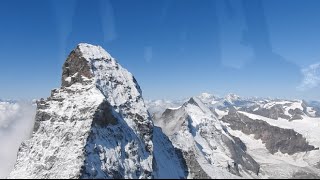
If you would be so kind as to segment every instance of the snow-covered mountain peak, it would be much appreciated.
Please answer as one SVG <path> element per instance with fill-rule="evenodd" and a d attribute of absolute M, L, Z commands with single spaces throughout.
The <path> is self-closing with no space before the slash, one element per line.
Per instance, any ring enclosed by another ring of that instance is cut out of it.
<path fill-rule="evenodd" d="M 94 71 L 105 71 L 104 66 L 109 67 L 116 66 L 117 62 L 113 59 L 109 53 L 105 51 L 102 47 L 88 44 L 84 43 L 81 43 L 70 53 L 68 57 L 63 66 L 62 82 L 62 86 L 68 87 L 76 83 L 87 84 L 93 81 L 93 77 L 96 77 Z M 104 65 L 105 66 L 100 65 L 99 67 L 95 66 L 97 61 L 103 62 Z"/>
<path fill-rule="evenodd" d="M 219 98 L 212 94 L 208 93 L 202 93 L 196 97 L 198 98 L 205 104 L 212 105 L 216 103 L 217 103 L 217 102 Z"/>
<path fill-rule="evenodd" d="M 188 102 L 187 102 L 182 106 L 187 107 L 189 106 L 187 105 L 193 105 L 197 107 L 202 111 L 206 113 L 211 113 L 210 109 L 197 97 L 191 97 Z"/>
<path fill-rule="evenodd" d="M 80 43 L 75 50 L 75 51 L 79 51 L 85 59 L 89 60 L 98 59 L 110 59 L 112 58 L 110 54 L 100 46 L 97 46 L 85 43 Z"/>
<path fill-rule="evenodd" d="M 235 101 L 240 100 L 240 96 L 239 96 L 235 94 L 231 93 L 226 96 L 226 100 L 229 100 L 227 101 L 231 102 Z"/>
<path fill-rule="evenodd" d="M 185 105 L 188 104 L 192 104 L 197 106 L 201 106 L 202 103 L 201 100 L 196 97 L 191 97 L 185 104 Z"/>
<path fill-rule="evenodd" d="M 92 85 L 97 87 L 108 100 L 111 103 L 109 104 L 118 106 L 125 103 L 127 100 L 132 101 L 137 98 L 141 98 L 142 92 L 133 75 L 116 62 L 117 61 L 108 54 L 102 47 L 83 43 L 78 45 L 76 49 L 72 51 L 63 66 L 62 83 L 62 87 L 68 87 L 74 84 L 88 85 Z"/>
<path fill-rule="evenodd" d="M 52 90 L 50 98 L 38 100 L 33 136 L 22 144 L 19 150 L 16 165 L 8 178 L 17 178 L 21 177 L 28 178 L 151 178 L 153 174 L 153 124 L 144 103 L 139 85 L 133 76 L 113 59 L 107 52 L 100 47 L 87 44 L 79 44 L 70 54 L 63 66 L 62 83 L 61 88 Z"/>

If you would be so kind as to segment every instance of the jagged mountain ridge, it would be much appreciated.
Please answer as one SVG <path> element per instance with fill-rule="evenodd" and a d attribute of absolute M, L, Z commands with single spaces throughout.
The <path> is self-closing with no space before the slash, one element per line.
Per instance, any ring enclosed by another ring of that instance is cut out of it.
<path fill-rule="evenodd" d="M 253 178 L 320 178 L 319 162 L 318 158 L 320 154 L 319 148 L 320 146 L 319 132 L 320 119 L 316 113 L 311 114 L 309 110 L 316 111 L 317 107 L 304 101 L 298 100 L 288 100 L 256 98 L 242 98 L 236 95 L 231 94 L 224 98 L 220 98 L 206 93 L 196 96 L 219 120 L 227 133 L 247 152 L 260 166 L 259 176 Z M 175 105 L 164 110 L 151 113 L 156 114 L 156 125 L 160 126 L 169 137 L 172 137 L 172 133 L 167 132 L 178 129 L 174 124 L 166 123 L 169 114 L 174 118 L 180 114 Z M 264 109 L 263 113 L 259 113 L 258 109 Z M 178 126 L 181 124 L 179 120 L 175 120 Z M 295 118 L 295 113 L 299 115 L 299 118 Z M 275 112 L 274 107 L 277 107 L 279 110 Z M 288 116 L 282 116 L 283 114 Z"/>
<path fill-rule="evenodd" d="M 225 97 L 219 97 L 212 94 L 207 93 L 203 93 L 198 96 L 197 97 L 205 104 L 211 109 L 225 110 L 230 107 L 234 107 L 243 111 L 276 119 L 281 118 L 289 120 L 296 120 L 301 119 L 301 116 L 315 117 L 316 118 L 320 117 L 320 103 L 316 101 L 312 101 L 308 102 L 303 100 L 291 100 L 281 99 L 261 98 L 255 97 L 247 98 L 243 98 L 235 94 L 229 94 Z M 176 108 L 180 106 L 189 99 L 184 99 L 182 100 L 171 101 L 169 100 L 152 100 L 146 101 L 147 106 L 148 104 L 148 109 L 153 116 L 159 116 L 168 108 Z"/>

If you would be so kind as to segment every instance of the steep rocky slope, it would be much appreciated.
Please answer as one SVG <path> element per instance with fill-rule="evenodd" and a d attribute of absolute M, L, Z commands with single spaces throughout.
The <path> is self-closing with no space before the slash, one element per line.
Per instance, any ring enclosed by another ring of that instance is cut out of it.
<path fill-rule="evenodd" d="M 127 70 L 123 68 L 104 50 L 100 47 L 87 44 L 80 44 L 70 54 L 63 67 L 62 84 L 61 88 L 53 90 L 50 97 L 37 101 L 37 108 L 36 121 L 32 138 L 24 142 L 20 147 L 16 164 L 9 178 L 153 178 L 153 145 L 152 141 L 153 133 L 153 125 L 143 101 L 140 88 L 133 76 Z"/>

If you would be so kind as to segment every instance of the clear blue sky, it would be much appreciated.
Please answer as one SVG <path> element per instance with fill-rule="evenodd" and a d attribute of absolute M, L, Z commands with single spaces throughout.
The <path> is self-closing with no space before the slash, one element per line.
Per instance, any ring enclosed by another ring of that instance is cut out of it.
<path fill-rule="evenodd" d="M 231 92 L 244 96 L 283 97 L 291 98 L 320 99 L 319 77 L 320 61 L 320 0 L 269 0 L 263 1 L 241 0 L 109 0 L 4 0 L 0 0 L 0 98 L 23 99 L 46 97 L 50 94 L 50 89 L 60 87 L 61 67 L 69 52 L 75 47 L 77 43 L 84 42 L 101 45 L 126 68 L 134 74 L 142 88 L 145 98 L 155 99 L 160 98 L 174 99 L 191 96 L 203 92 L 210 92 L 222 95 Z"/>

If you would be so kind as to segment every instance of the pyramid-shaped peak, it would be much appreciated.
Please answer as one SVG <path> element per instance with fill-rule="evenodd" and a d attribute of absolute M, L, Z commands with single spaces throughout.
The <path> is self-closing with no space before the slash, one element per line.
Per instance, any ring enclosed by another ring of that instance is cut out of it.
<path fill-rule="evenodd" d="M 192 105 L 194 105 L 201 109 L 202 111 L 206 112 L 210 111 L 208 107 L 197 97 L 191 97 L 188 102 L 185 103 L 184 106 L 187 106 L 191 104 Z"/>
<path fill-rule="evenodd" d="M 113 59 L 105 59 L 111 57 L 102 47 L 81 43 L 69 55 L 63 66 L 62 87 L 52 90 L 49 98 L 40 100 L 37 104 L 37 110 L 32 137 L 27 142 L 22 144 L 19 150 L 15 169 L 10 173 L 9 178 L 23 178 L 38 179 L 42 178 L 55 179 L 104 179 L 108 178 L 149 179 L 153 178 L 153 124 L 143 100 L 140 88 L 133 75 Z"/>
<path fill-rule="evenodd" d="M 199 104 L 202 104 L 201 100 L 196 97 L 191 97 L 187 103 L 189 104 L 193 104 L 194 105 L 199 106 Z"/>

